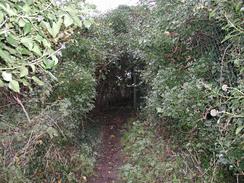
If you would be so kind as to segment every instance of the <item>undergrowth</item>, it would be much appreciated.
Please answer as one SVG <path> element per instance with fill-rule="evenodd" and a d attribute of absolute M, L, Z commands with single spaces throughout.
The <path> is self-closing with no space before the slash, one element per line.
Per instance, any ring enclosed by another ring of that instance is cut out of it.
<path fill-rule="evenodd" d="M 95 153 L 97 145 L 100 143 L 100 129 L 97 121 L 91 121 L 82 124 L 83 126 L 80 125 L 81 119 L 74 118 L 69 112 L 70 103 L 64 100 L 56 102 L 42 110 L 37 114 L 30 116 L 31 120 L 29 124 L 26 120 L 26 117 L 21 110 L 17 108 L 7 109 L 0 118 L 0 126 L 1 131 L 0 135 L 1 139 L 0 153 L 0 178 L 1 182 L 17 182 L 41 182 L 45 181 L 52 182 L 56 182 L 60 181 L 65 182 L 86 182 L 86 178 L 92 174 L 93 172 L 95 161 Z M 65 127 L 70 123 L 77 124 L 76 127 L 70 128 Z"/>
<path fill-rule="evenodd" d="M 170 138 L 170 130 L 173 132 L 168 126 L 166 127 L 164 122 L 153 124 L 147 121 L 140 121 L 132 118 L 127 127 L 129 129 L 124 135 L 122 141 L 126 162 L 121 168 L 121 175 L 124 181 L 128 183 L 142 182 L 143 183 L 187 183 L 185 182 L 206 183 L 212 182 L 219 183 L 227 183 L 235 181 L 229 178 L 228 172 L 223 170 L 219 171 L 217 169 L 213 172 L 209 171 L 208 167 L 205 168 L 198 156 L 198 153 L 188 148 L 183 147 L 176 141 Z M 211 166 L 215 166 L 213 163 Z"/>
<path fill-rule="evenodd" d="M 93 20 L 89 14 L 89 9 L 83 2 L 77 0 L 67 1 L 32 0 L 24 1 L 17 0 L 5 1 L 1 0 L 0 5 L 0 157 L 0 181 L 4 182 L 86 182 L 86 177 L 93 173 L 95 148 L 100 140 L 99 125 L 86 116 L 96 106 L 102 108 L 127 101 L 138 108 L 140 100 L 144 103 L 141 107 L 142 119 L 129 123 L 128 130 L 123 139 L 124 149 L 128 162 L 120 169 L 124 181 L 135 183 L 140 182 L 152 183 L 163 182 L 202 182 L 206 183 L 243 182 L 244 172 L 244 119 L 244 46 L 244 26 L 243 22 L 244 8 L 243 0 L 179 0 L 175 1 L 159 0 L 141 0 L 139 5 L 134 7 L 122 6 Z"/>

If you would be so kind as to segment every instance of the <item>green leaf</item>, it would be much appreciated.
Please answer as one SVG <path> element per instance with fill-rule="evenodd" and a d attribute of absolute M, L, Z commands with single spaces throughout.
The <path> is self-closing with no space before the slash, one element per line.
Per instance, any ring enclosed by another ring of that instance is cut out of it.
<path fill-rule="evenodd" d="M 7 5 L 5 6 L 2 4 L 0 4 L 0 8 L 2 8 L 9 16 L 13 16 L 17 15 L 17 11 L 13 8 L 11 8 L 9 4 L 5 4 Z"/>
<path fill-rule="evenodd" d="M 41 56 L 42 56 L 41 50 L 38 44 L 34 43 L 34 46 L 31 51 L 33 51 L 36 55 Z"/>
<path fill-rule="evenodd" d="M 79 17 L 75 15 L 72 14 L 72 17 L 74 21 L 75 25 L 77 25 L 79 27 L 83 26 L 82 25 L 82 23 Z"/>
<path fill-rule="evenodd" d="M 162 108 L 158 107 L 156 109 L 157 113 L 163 113 L 163 112 Z"/>
<path fill-rule="evenodd" d="M 0 25 L 4 20 L 4 15 L 1 11 L 0 14 Z"/>
<path fill-rule="evenodd" d="M 24 19 L 20 18 L 18 22 L 18 24 L 20 27 L 24 27 L 26 23 L 26 21 Z"/>
<path fill-rule="evenodd" d="M 55 61 L 50 59 L 44 59 L 44 61 L 43 61 L 45 69 L 52 69 L 55 65 Z"/>
<path fill-rule="evenodd" d="M 51 127 L 48 127 L 47 132 L 52 140 L 53 137 L 57 137 L 58 136 L 58 132 L 55 128 Z"/>
<path fill-rule="evenodd" d="M 15 36 L 14 36 L 11 34 L 10 33 L 6 39 L 9 44 L 15 47 L 19 45 L 18 44 L 16 40 Z"/>
<path fill-rule="evenodd" d="M 57 65 L 58 63 L 58 58 L 54 55 L 51 56 L 51 57 L 54 62 L 54 65 Z"/>
<path fill-rule="evenodd" d="M 49 23 L 48 22 L 44 22 L 43 20 L 42 24 L 47 30 L 52 36 L 52 29 Z"/>
<path fill-rule="evenodd" d="M 244 128 L 244 124 L 243 126 L 239 126 L 236 130 L 236 135 L 238 135 Z"/>
<path fill-rule="evenodd" d="M 224 39 L 223 39 L 221 43 L 223 43 L 230 39 L 231 39 L 237 35 L 227 34 L 229 35 L 226 35 Z"/>
<path fill-rule="evenodd" d="M 27 4 L 26 3 L 23 7 L 23 10 L 24 12 L 29 14 L 31 11 L 31 7 Z"/>
<path fill-rule="evenodd" d="M 83 26 L 84 24 L 85 28 L 89 29 L 91 27 L 92 23 L 92 21 L 88 19 L 86 19 L 83 21 Z"/>
<path fill-rule="evenodd" d="M 4 82 L 0 79 L 0 87 L 3 87 L 4 86 Z"/>
<path fill-rule="evenodd" d="M 59 18 L 58 22 L 54 23 L 53 22 L 52 33 L 53 38 L 55 38 L 58 34 L 60 32 L 61 26 L 63 22 L 63 19 L 61 18 Z"/>
<path fill-rule="evenodd" d="M 27 37 L 23 37 L 21 40 L 21 43 L 31 51 L 32 51 L 33 47 L 34 44 L 32 39 Z"/>
<path fill-rule="evenodd" d="M 31 32 L 32 27 L 31 22 L 30 24 L 29 22 L 25 24 L 24 29 L 24 33 L 25 35 Z"/>
<path fill-rule="evenodd" d="M 30 83 L 24 78 L 20 79 L 20 81 L 24 86 L 29 87 L 30 87 Z"/>
<path fill-rule="evenodd" d="M 20 72 L 20 78 L 27 76 L 29 72 L 27 68 L 25 67 L 21 67 Z"/>
<path fill-rule="evenodd" d="M 19 82 L 15 80 L 14 80 L 10 81 L 10 82 L 8 86 L 12 91 L 19 93 L 20 91 L 20 89 Z"/>
<path fill-rule="evenodd" d="M 12 61 L 11 58 L 11 54 L 10 56 L 9 52 L 5 51 L 0 48 L 0 58 L 2 58 L 6 63 L 10 63 Z"/>
<path fill-rule="evenodd" d="M 65 27 L 68 27 L 74 23 L 74 22 L 70 15 L 66 14 L 64 17 L 64 23 Z"/>
<path fill-rule="evenodd" d="M 33 4 L 33 1 L 35 0 L 26 0 L 26 3 L 30 4 L 29 5 Z"/>
<path fill-rule="evenodd" d="M 38 84 L 39 86 L 43 86 L 44 84 L 44 82 L 39 79 L 35 76 L 34 77 L 33 75 L 32 80 Z"/>
<path fill-rule="evenodd" d="M 5 70 L 3 73 L 2 71 L 2 76 L 4 80 L 5 81 L 9 82 L 12 81 L 12 74 L 11 73 L 7 73 Z"/>
<path fill-rule="evenodd" d="M 28 49 L 24 46 L 18 46 L 16 49 L 16 50 L 19 54 L 24 56 L 25 55 L 29 55 L 30 54 L 30 50 Z"/>
<path fill-rule="evenodd" d="M 216 9 L 212 11 L 209 13 L 209 18 L 213 18 L 216 14 Z"/>
<path fill-rule="evenodd" d="M 44 39 L 41 35 L 38 34 L 35 38 L 35 42 L 36 41 L 41 44 Z"/>
<path fill-rule="evenodd" d="M 43 39 L 42 42 L 44 47 L 51 48 L 51 44 L 47 39 Z"/>
<path fill-rule="evenodd" d="M 60 17 L 58 21 L 57 22 L 53 22 L 53 26 L 51 28 L 50 23 L 46 22 L 42 22 L 42 25 L 46 28 L 53 38 L 57 38 L 56 37 L 60 31 L 63 21 L 64 20 Z"/>

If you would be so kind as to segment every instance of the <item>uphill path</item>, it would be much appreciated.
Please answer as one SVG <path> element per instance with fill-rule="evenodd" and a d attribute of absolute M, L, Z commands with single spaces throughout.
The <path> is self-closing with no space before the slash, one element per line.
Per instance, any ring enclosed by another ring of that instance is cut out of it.
<path fill-rule="evenodd" d="M 128 112 L 122 111 L 118 111 L 111 114 L 104 114 L 103 117 L 102 121 L 103 125 L 102 130 L 102 144 L 98 154 L 97 161 L 95 169 L 95 173 L 94 176 L 93 176 L 88 179 L 88 183 L 120 183 L 124 182 L 120 179 L 119 174 L 119 170 L 123 163 L 124 158 L 122 153 L 122 149 L 121 140 L 123 127 L 126 122 L 128 118 Z"/>

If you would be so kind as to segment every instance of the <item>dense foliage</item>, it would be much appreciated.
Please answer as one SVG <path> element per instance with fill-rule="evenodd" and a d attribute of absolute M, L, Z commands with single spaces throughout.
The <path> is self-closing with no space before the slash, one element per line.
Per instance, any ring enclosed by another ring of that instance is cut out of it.
<path fill-rule="evenodd" d="M 77 30 L 82 33 L 91 26 L 92 19 L 86 17 L 90 7 L 82 2 L 74 1 L 65 2 L 55 1 L 16 1 L 0 1 L 0 71 L 1 75 L 0 84 L 0 137 L 1 141 L 0 150 L 0 182 L 58 182 L 62 181 L 69 182 L 86 182 L 86 177 L 92 174 L 95 161 L 94 156 L 95 145 L 99 142 L 99 135 L 98 128 L 95 122 L 90 122 L 89 127 L 85 121 L 86 115 L 93 107 L 96 83 L 94 78 L 93 59 L 89 52 L 89 40 L 84 37 L 77 46 L 72 34 Z M 72 55 L 75 49 L 79 51 L 76 55 Z"/>
<path fill-rule="evenodd" d="M 163 123 L 171 133 L 170 138 L 174 143 L 180 146 L 174 150 L 184 161 L 184 153 L 188 153 L 191 158 L 196 160 L 195 164 L 189 165 L 196 174 L 191 176 L 193 180 L 197 180 L 205 182 L 213 182 L 234 181 L 226 179 L 227 172 L 232 172 L 232 174 L 237 176 L 237 182 L 243 174 L 243 108 L 244 106 L 243 95 L 243 4 L 239 1 L 214 1 L 210 3 L 203 1 L 188 1 L 177 1 L 173 2 L 159 1 L 144 1 L 145 8 L 152 11 L 149 18 L 145 20 L 149 24 L 148 29 L 144 28 L 145 33 L 143 42 L 140 47 L 145 55 L 145 60 L 147 64 L 146 69 L 142 76 L 149 87 L 148 90 L 147 103 L 144 109 L 145 113 L 149 115 L 146 119 L 152 122 Z M 129 170 L 136 174 L 128 174 L 129 181 L 132 177 L 133 182 L 144 177 L 145 173 L 141 173 L 142 177 L 138 177 L 137 173 L 138 167 Z M 132 156 L 130 164 L 138 161 Z M 158 180 L 152 178 L 149 182 L 157 182 Z M 176 175 L 175 180 L 180 179 L 180 175 Z M 225 177 L 224 181 L 219 177 Z"/>
<path fill-rule="evenodd" d="M 81 3 L 79 4 L 71 2 L 61 4 L 57 2 L 48 0 L 38 1 L 18 1 L 14 0 L 12 1 L 0 1 L 0 27 L 1 43 L 0 47 L 1 69 L 1 74 L 0 87 L 4 86 L 16 92 L 20 92 L 20 88 L 23 86 L 31 88 L 32 86 L 31 82 L 33 81 L 42 86 L 43 84 L 36 74 L 48 72 L 47 70 L 53 68 L 58 62 L 57 54 L 63 46 L 60 44 L 67 41 L 75 27 L 82 27 L 82 20 L 78 17 L 82 15 L 84 20 L 85 6 Z"/>
<path fill-rule="evenodd" d="M 139 119 L 134 119 L 127 125 L 128 129 L 123 138 L 124 152 L 127 160 L 121 170 L 122 179 L 127 182 L 242 182 L 244 173 L 244 146 L 243 142 L 244 118 L 244 70 L 243 45 L 244 27 L 243 23 L 244 9 L 243 2 L 238 0 L 198 0 L 179 0 L 175 1 L 161 0 L 144 0 L 136 7 L 121 6 L 93 20 L 87 15 L 89 8 L 81 1 L 64 1 L 34 0 L 22 1 L 14 0 L 0 1 L 0 113 L 0 180 L 7 182 L 86 182 L 86 177 L 93 174 L 95 147 L 100 141 L 99 123 L 88 117 L 88 113 L 95 107 L 102 109 L 125 101 L 137 109 L 139 100 L 141 113 Z"/>

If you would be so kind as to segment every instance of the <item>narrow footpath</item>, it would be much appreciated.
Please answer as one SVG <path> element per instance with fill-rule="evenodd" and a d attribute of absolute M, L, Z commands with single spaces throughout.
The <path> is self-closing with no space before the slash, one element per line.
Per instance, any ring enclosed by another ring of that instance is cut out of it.
<path fill-rule="evenodd" d="M 122 128 L 128 117 L 128 113 L 122 112 L 117 112 L 111 115 L 104 115 L 103 118 L 104 123 L 102 131 L 102 146 L 99 152 L 95 169 L 95 175 L 93 176 L 88 179 L 88 183 L 122 183 L 119 176 L 119 169 L 122 165 L 123 163 L 123 159 L 121 143 L 121 136 L 122 136 L 121 132 Z"/>

